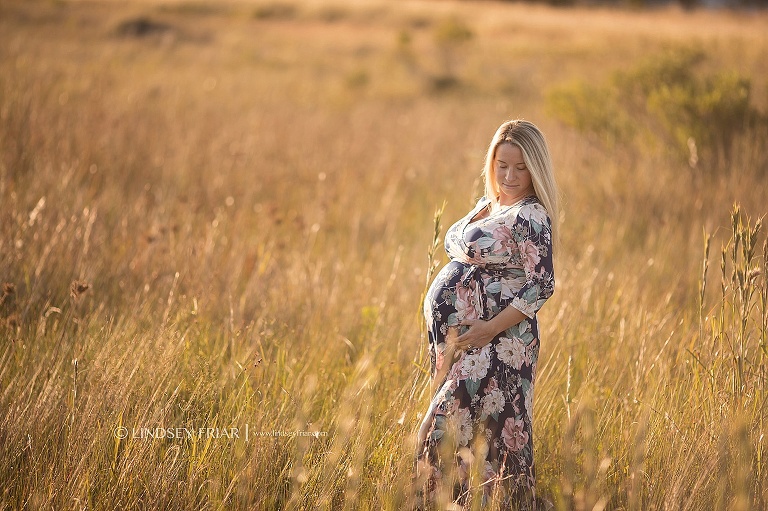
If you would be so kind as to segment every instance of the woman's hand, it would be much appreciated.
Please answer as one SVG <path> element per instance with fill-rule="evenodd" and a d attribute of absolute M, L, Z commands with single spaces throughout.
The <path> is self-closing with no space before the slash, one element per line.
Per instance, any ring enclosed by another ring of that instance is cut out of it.
<path fill-rule="evenodd" d="M 472 348 L 481 348 L 491 342 L 497 333 L 492 325 L 489 321 L 479 320 L 464 320 L 459 324 L 470 328 L 463 334 L 454 339 L 453 346 L 459 350 L 466 350 Z"/>
<path fill-rule="evenodd" d="M 470 326 L 469 330 L 463 334 L 455 338 L 452 344 L 457 350 L 465 350 L 474 347 L 481 348 L 491 342 L 495 336 L 513 326 L 528 318 L 521 311 L 511 306 L 507 306 L 499 313 L 489 320 L 463 320 L 459 325 Z"/>

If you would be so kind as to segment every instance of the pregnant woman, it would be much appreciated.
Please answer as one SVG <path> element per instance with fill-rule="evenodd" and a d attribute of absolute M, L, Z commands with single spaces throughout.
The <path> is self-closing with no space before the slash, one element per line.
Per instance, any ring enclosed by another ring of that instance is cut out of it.
<path fill-rule="evenodd" d="M 554 291 L 553 250 L 558 216 L 557 191 L 546 141 L 537 127 L 528 121 L 516 120 L 503 123 L 493 137 L 485 159 L 485 195 L 467 215 L 450 227 L 445 236 L 445 249 L 451 260 L 436 276 L 425 298 L 424 313 L 428 329 L 432 383 L 436 390 L 418 434 L 417 475 L 424 485 L 421 497 L 432 501 L 438 493 L 465 507 L 471 494 L 482 491 L 482 503 L 497 502 L 506 508 L 535 509 L 535 481 L 532 426 L 533 393 L 540 342 L 536 313 Z"/>

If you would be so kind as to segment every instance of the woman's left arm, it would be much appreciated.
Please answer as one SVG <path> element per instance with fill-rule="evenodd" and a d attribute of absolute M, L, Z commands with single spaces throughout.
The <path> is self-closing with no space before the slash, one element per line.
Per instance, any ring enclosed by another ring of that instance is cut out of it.
<path fill-rule="evenodd" d="M 465 320 L 459 324 L 471 327 L 466 332 L 456 338 L 455 347 L 459 349 L 474 347 L 481 347 L 489 343 L 498 334 L 528 318 L 533 318 L 542 305 L 554 293 L 554 277 L 550 218 L 539 204 L 524 206 L 516 217 L 512 227 L 517 226 L 516 232 L 525 233 L 516 239 L 527 282 L 518 290 L 510 304 L 489 320 Z"/>

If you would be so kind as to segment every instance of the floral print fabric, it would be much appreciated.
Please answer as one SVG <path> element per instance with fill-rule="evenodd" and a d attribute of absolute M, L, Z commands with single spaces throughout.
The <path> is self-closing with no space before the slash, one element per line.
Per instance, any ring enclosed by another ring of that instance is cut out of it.
<path fill-rule="evenodd" d="M 487 217 L 471 222 L 489 202 L 484 196 L 467 215 L 448 229 L 445 239 L 445 249 L 451 260 L 436 276 L 426 296 L 424 310 L 428 331 L 432 378 L 442 377 L 430 405 L 427 420 L 432 423 L 417 458 L 421 467 L 427 467 L 430 475 L 428 488 L 435 490 L 449 462 L 459 475 L 460 488 L 466 492 L 470 470 L 477 472 L 479 463 L 482 482 L 492 480 L 483 487 L 487 495 L 494 490 L 511 504 L 528 508 L 533 504 L 535 475 L 533 459 L 532 405 L 539 341 L 536 313 L 554 291 L 551 226 L 548 214 L 536 197 L 527 197 L 514 205 L 502 207 Z M 490 319 L 508 306 L 516 307 L 528 318 L 499 334 L 486 346 L 462 352 L 454 360 L 448 360 L 445 351 L 449 328 L 457 326 L 459 334 L 467 330 L 458 323 L 468 319 Z M 450 438 L 452 459 L 446 460 L 446 449 L 441 444 Z"/>

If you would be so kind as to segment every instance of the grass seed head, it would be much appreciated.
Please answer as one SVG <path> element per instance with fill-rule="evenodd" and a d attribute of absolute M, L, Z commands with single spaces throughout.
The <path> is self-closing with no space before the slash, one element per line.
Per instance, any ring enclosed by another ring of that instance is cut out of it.
<path fill-rule="evenodd" d="M 91 287 L 87 283 L 80 281 L 76 280 L 71 283 L 70 291 L 72 298 L 77 299 L 81 295 L 87 290 Z"/>

